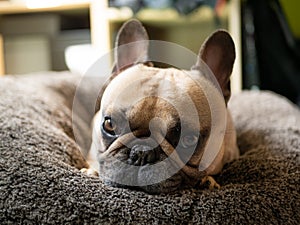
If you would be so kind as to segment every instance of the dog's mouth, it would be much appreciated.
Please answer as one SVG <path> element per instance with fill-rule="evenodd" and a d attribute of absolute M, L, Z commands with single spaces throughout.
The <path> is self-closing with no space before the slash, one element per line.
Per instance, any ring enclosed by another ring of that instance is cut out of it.
<path fill-rule="evenodd" d="M 133 137 L 125 136 L 125 137 L 117 139 L 106 151 L 99 156 L 99 173 L 103 181 L 107 184 L 112 186 L 129 188 L 141 190 L 154 194 L 161 193 L 167 193 L 187 187 L 194 187 L 205 174 L 198 172 L 198 168 L 193 168 L 187 164 L 183 163 L 173 147 L 164 138 L 159 145 L 154 139 L 141 139 L 132 141 Z"/>
<path fill-rule="evenodd" d="M 131 149 L 126 147 L 119 149 L 117 153 L 108 157 L 104 160 L 100 161 L 99 166 L 100 173 L 105 183 L 112 186 L 142 190 L 154 194 L 166 192 L 171 192 L 182 188 L 183 180 L 183 176 L 168 158 L 168 156 L 158 147 L 151 149 L 147 146 L 143 145 L 135 145 Z"/>

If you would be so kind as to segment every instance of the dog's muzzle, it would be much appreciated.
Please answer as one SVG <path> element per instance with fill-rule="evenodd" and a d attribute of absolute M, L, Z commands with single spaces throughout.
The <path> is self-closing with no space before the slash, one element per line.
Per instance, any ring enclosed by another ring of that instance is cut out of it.
<path fill-rule="evenodd" d="M 171 145 L 166 139 L 153 138 L 149 137 L 140 137 L 138 138 L 132 134 L 128 134 L 118 138 L 108 149 L 99 156 L 99 173 L 105 182 L 106 183 L 112 186 L 134 188 L 142 189 L 150 193 L 154 193 L 169 192 L 177 190 L 181 187 L 183 181 L 185 180 L 185 185 L 192 186 L 197 182 L 201 176 L 196 168 L 191 168 L 183 163 L 180 158 L 180 157 Z M 158 140 L 163 140 L 160 142 L 156 141 Z"/>

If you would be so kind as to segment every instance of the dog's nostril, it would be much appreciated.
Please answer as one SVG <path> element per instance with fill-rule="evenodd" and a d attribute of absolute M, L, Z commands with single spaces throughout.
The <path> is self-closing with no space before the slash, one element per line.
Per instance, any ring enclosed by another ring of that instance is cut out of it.
<path fill-rule="evenodd" d="M 147 164 L 148 163 L 152 163 L 156 161 L 156 159 L 157 159 L 155 150 L 151 150 L 150 153 L 149 151 L 146 157 Z"/>
<path fill-rule="evenodd" d="M 155 149 L 153 149 L 149 146 L 145 145 L 136 145 L 132 147 L 130 152 L 129 157 L 128 163 L 132 165 L 138 166 L 142 166 L 148 163 L 154 163 L 157 159 Z"/>

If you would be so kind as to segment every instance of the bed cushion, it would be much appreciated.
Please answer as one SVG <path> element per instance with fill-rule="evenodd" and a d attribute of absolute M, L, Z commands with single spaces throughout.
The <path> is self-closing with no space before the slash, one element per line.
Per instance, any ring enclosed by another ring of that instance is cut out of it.
<path fill-rule="evenodd" d="M 90 142 L 90 124 L 91 116 L 84 110 L 89 97 L 77 103 L 82 106 L 78 112 L 73 113 L 74 125 L 81 135 L 75 141 L 72 123 L 72 104 L 76 87 L 81 78 L 73 74 L 65 73 L 49 73 L 20 76 L 7 76 L 0 79 L 0 224 L 19 223 L 59 224 L 74 223 L 86 224 L 101 223 L 117 224 L 121 223 L 132 224 L 263 224 L 298 224 L 300 217 L 300 110 L 286 99 L 271 92 L 257 91 L 246 91 L 233 96 L 229 104 L 238 134 L 238 144 L 242 154 L 239 159 L 225 166 L 222 172 L 214 178 L 222 185 L 221 190 L 182 190 L 172 194 L 150 195 L 143 192 L 105 186 L 98 178 L 83 175 L 79 169 L 87 165 L 80 149 L 86 149 Z M 90 86 L 82 89 L 83 96 L 89 96 L 90 92 L 97 92 L 98 86 L 91 82 Z"/>

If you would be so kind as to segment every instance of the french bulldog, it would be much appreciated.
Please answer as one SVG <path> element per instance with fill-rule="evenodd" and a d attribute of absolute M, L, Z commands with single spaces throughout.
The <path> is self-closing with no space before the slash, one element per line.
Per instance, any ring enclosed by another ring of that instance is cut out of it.
<path fill-rule="evenodd" d="M 88 158 L 90 168 L 83 170 L 89 174 L 98 174 L 105 183 L 112 186 L 132 188 L 141 190 L 151 193 L 168 193 L 179 189 L 200 187 L 205 185 L 212 189 L 221 187 L 212 176 L 218 174 L 222 169 L 223 165 L 239 157 L 239 152 L 236 142 L 236 132 L 229 112 L 226 107 L 231 94 L 230 87 L 230 78 L 235 58 L 235 50 L 234 43 L 230 35 L 225 30 L 218 30 L 208 37 L 200 49 L 198 58 L 191 70 L 186 71 L 170 66 L 157 67 L 155 62 L 151 62 L 148 57 L 148 35 L 142 24 L 137 20 L 130 20 L 124 24 L 118 32 L 116 40 L 115 63 L 112 75 L 103 89 L 100 99 L 99 108 L 94 117 L 92 143 Z M 211 163 L 202 170 L 198 169 L 205 155 L 204 151 L 207 147 L 209 137 L 212 142 L 216 142 L 218 137 L 213 137 L 213 127 L 212 108 L 208 96 L 218 96 L 218 89 L 206 78 L 205 65 L 214 75 L 220 89 L 219 100 L 224 104 L 225 130 L 224 134 L 219 141 L 220 146 L 213 150 L 217 152 Z"/>

